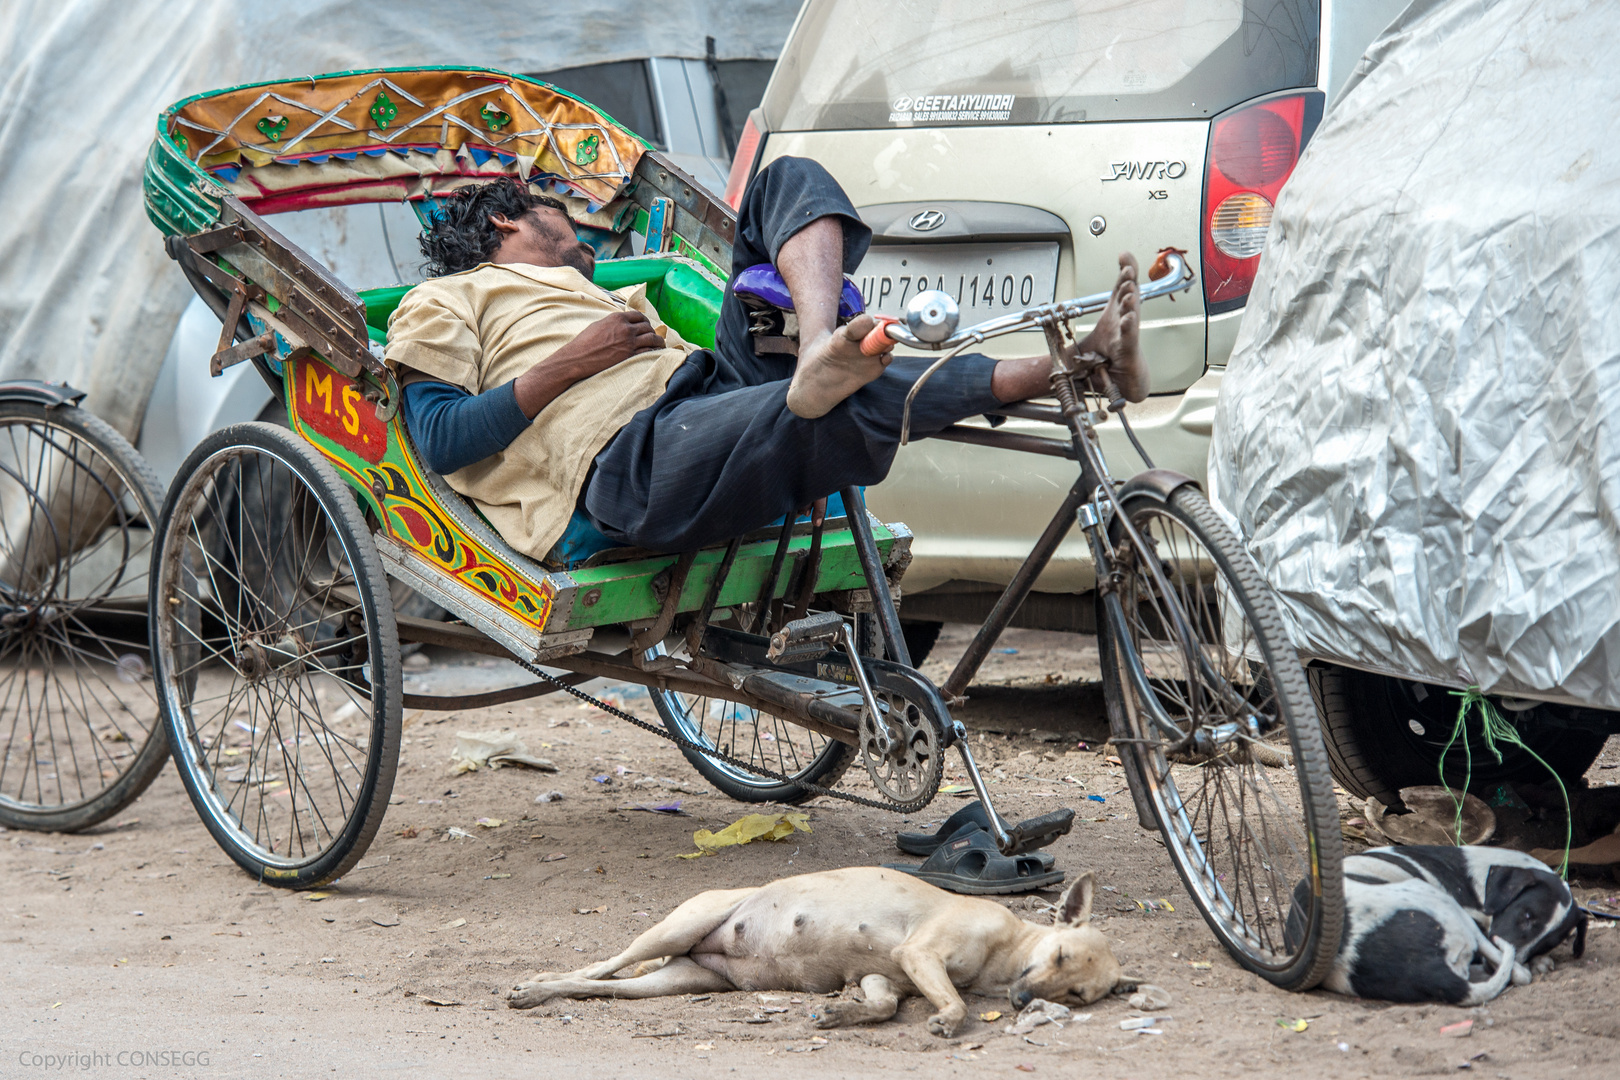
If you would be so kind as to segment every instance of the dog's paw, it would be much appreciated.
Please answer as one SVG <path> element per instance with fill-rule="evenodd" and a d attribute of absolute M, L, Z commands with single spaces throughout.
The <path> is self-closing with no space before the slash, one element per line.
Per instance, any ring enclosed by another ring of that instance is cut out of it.
<path fill-rule="evenodd" d="M 1554 959 L 1549 955 L 1542 955 L 1531 961 L 1529 966 L 1531 972 L 1535 975 L 1544 975 L 1554 970 L 1556 965 Z"/>
<path fill-rule="evenodd" d="M 515 1009 L 528 1009 L 547 1002 L 562 995 L 551 982 L 545 980 L 543 975 L 514 986 L 507 996 L 508 1006 Z"/>
<path fill-rule="evenodd" d="M 965 1018 L 965 1009 L 955 1009 L 937 1013 L 928 1019 L 927 1026 L 930 1033 L 943 1038 L 953 1038 Z"/>
<path fill-rule="evenodd" d="M 814 1021 L 814 1027 L 821 1029 L 829 1029 L 841 1027 L 856 1022 L 852 1017 L 850 1004 L 845 1002 L 833 1002 L 822 1007 L 819 1014 Z"/>

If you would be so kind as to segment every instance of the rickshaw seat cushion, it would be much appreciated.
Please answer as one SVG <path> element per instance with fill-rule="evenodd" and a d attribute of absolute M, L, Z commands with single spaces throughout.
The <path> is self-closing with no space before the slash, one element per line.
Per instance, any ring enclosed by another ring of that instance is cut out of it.
<path fill-rule="evenodd" d="M 601 261 L 596 264 L 593 281 L 602 288 L 613 290 L 639 284 L 648 285 L 648 299 L 670 327 L 692 344 L 707 348 L 713 346 L 723 290 L 687 260 L 662 256 L 641 256 Z M 389 318 L 413 286 L 396 285 L 362 290 L 358 294 L 364 304 L 369 336 L 380 344 L 385 344 Z"/>

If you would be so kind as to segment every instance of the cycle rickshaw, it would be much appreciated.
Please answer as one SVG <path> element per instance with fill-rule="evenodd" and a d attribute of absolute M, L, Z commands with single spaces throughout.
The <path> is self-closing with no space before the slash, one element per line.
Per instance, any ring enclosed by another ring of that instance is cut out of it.
<path fill-rule="evenodd" d="M 908 560 L 910 533 L 869 516 L 859 489 L 843 490 L 841 515 L 792 520 L 713 549 L 681 553 L 555 550 L 543 565 L 514 552 L 445 481 L 422 466 L 396 408 L 400 391 L 380 358 L 388 318 L 404 287 L 354 292 L 271 228 L 267 215 L 305 207 L 405 199 L 428 221 L 437 200 L 461 185 L 508 174 L 568 203 L 606 288 L 644 282 L 661 314 L 691 343 L 710 344 L 730 261 L 733 215 L 644 142 L 586 103 L 534 80 L 478 68 L 357 71 L 244 86 L 188 98 L 162 113 L 144 174 L 147 207 L 172 256 L 223 323 L 213 370 L 251 362 L 286 406 L 291 430 L 251 423 L 221 430 L 196 448 L 174 478 L 155 531 L 150 588 L 152 676 L 178 770 L 208 829 L 235 861 L 267 884 L 305 888 L 335 879 L 358 861 L 382 821 L 394 780 L 403 708 L 469 708 L 563 690 L 673 740 L 707 781 L 738 800 L 794 802 L 820 793 L 910 813 L 932 800 L 953 746 L 986 808 L 991 799 L 950 709 L 1069 528 L 1084 528 L 1098 565 L 1099 624 L 1111 720 L 1143 825 L 1156 822 L 1180 874 L 1215 932 L 1244 964 L 1285 987 L 1314 985 L 1336 952 L 1342 923 L 1337 815 L 1311 698 L 1270 596 L 1234 538 L 1186 477 L 1155 469 L 1116 485 L 1103 462 L 1094 428 L 1108 418 L 1087 362 L 1060 359 L 1071 321 L 1101 309 L 1107 294 L 1040 307 L 956 333 L 952 306 L 937 294 L 886 333 L 912 348 L 952 349 L 1012 330 L 1041 329 L 1052 346 L 1056 403 L 1008 406 L 1006 414 L 1053 422 L 1063 434 L 1049 439 L 960 425 L 944 437 L 1076 460 L 1077 482 L 950 679 L 938 688 L 911 666 L 893 598 Z M 532 685 L 454 699 L 403 693 L 400 643 L 432 643 L 512 658 L 537 675 Z M 653 726 L 576 688 L 594 677 L 646 685 L 662 722 Z M 407 584 L 455 616 L 446 623 L 395 615 L 387 578 Z M 1179 253 L 1166 252 L 1144 298 L 1187 288 L 1193 276 Z M 1061 814 L 994 832 L 1004 853 L 1067 821 Z M 839 779 L 859 762 L 873 794 L 840 790 Z M 1303 880 L 1308 900 L 1286 935 L 1289 897 Z"/>

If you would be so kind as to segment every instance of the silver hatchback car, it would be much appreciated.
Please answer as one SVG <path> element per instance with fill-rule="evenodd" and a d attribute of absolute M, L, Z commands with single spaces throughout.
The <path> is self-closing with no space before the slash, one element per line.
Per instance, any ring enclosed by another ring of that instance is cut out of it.
<path fill-rule="evenodd" d="M 1264 246 L 1273 204 L 1330 99 L 1373 38 L 1405 5 L 1405 0 L 893 0 L 808 0 L 788 38 L 764 99 L 745 124 L 727 190 L 734 205 L 752 173 L 780 155 L 813 157 L 841 181 L 876 237 L 855 278 L 873 311 L 896 315 L 918 290 L 940 287 L 958 298 L 964 326 L 1037 303 L 1104 290 L 1113 280 L 1118 252 L 1131 249 L 1146 265 L 1156 250 L 1170 245 L 1196 254 L 1202 289 L 1144 311 L 1143 346 L 1153 374 L 1153 396 L 1129 414 L 1155 463 L 1202 479 L 1221 377 Z M 901 449 L 890 477 L 868 495 L 874 513 L 909 524 L 916 536 L 902 611 L 923 644 L 940 621 L 980 621 L 1028 551 L 1074 476 L 1069 464 L 951 442 L 925 441 Z M 1077 631 L 1093 630 L 1093 570 L 1083 539 L 1075 532 L 1054 558 L 1013 625 Z M 1122 470 L 1138 461 L 1116 424 L 1103 429 L 1109 461 Z M 993 354 L 1021 355 L 1045 351 L 1039 334 L 999 339 Z"/>

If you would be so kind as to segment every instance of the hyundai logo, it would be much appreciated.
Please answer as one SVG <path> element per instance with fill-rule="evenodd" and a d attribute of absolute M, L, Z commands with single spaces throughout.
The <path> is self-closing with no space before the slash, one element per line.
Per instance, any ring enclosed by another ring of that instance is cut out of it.
<path fill-rule="evenodd" d="M 943 211 L 935 209 L 921 210 L 909 219 L 909 227 L 915 231 L 923 232 L 936 230 L 943 225 L 946 220 L 946 215 Z"/>

